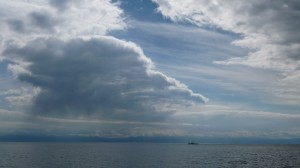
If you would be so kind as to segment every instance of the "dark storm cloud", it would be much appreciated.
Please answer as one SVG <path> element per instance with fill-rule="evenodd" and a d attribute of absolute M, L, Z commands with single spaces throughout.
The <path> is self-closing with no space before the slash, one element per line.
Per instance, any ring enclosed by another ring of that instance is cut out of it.
<path fill-rule="evenodd" d="M 176 105 L 181 106 L 185 106 L 194 103 L 201 103 L 207 100 L 199 94 L 195 94 L 185 86 L 177 81 L 157 71 L 151 70 L 152 62 L 144 56 L 141 49 L 132 43 L 126 42 L 109 37 L 87 40 L 79 39 L 67 41 L 67 42 L 56 39 L 47 40 L 41 39 L 29 43 L 24 47 L 10 47 L 3 54 L 14 60 L 20 59 L 31 64 L 26 69 L 31 73 L 22 73 L 18 75 L 19 79 L 41 89 L 41 92 L 33 99 L 31 111 L 39 115 L 54 116 L 76 116 L 95 117 L 112 119 L 133 120 L 148 120 L 155 121 L 162 120 L 171 114 L 171 107 L 166 111 L 163 107 Z"/>

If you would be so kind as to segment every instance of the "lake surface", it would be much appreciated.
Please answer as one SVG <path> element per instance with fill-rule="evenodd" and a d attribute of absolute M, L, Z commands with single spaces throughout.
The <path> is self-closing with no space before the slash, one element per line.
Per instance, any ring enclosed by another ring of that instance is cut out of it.
<path fill-rule="evenodd" d="M 91 167 L 104 168 L 197 168 L 201 167 L 206 168 L 219 168 L 227 167 L 234 168 L 242 167 L 246 168 L 251 167 L 255 168 L 259 167 L 284 168 L 295 167 L 300 168 L 300 145 L 203 145 L 172 144 L 138 143 L 8 143 L 0 143 L 0 167 L 11 168 L 93 168 Z"/>

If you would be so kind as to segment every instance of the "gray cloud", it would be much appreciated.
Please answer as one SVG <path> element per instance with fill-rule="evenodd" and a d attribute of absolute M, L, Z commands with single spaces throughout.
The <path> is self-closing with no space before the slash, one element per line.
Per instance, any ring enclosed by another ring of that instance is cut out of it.
<path fill-rule="evenodd" d="M 7 23 L 10 28 L 15 31 L 19 33 L 24 33 L 25 31 L 25 26 L 24 22 L 20 20 L 15 19 L 13 20 L 8 20 Z"/>
<path fill-rule="evenodd" d="M 33 12 L 29 14 L 29 19 L 30 17 L 31 24 L 38 28 L 50 31 L 53 31 L 54 27 L 58 24 L 58 20 L 52 17 L 50 13 L 42 12 Z"/>
<path fill-rule="evenodd" d="M 35 11 L 28 14 L 22 19 L 9 19 L 5 22 L 11 30 L 18 33 L 18 35 L 25 36 L 29 34 L 31 35 L 33 34 L 44 35 L 48 33 L 54 33 L 55 31 L 55 27 L 60 24 L 63 20 L 61 20 L 57 17 L 54 17 L 51 13 L 43 11 Z"/>
<path fill-rule="evenodd" d="M 110 37 L 102 37 L 102 38 L 86 40 L 82 39 L 76 39 L 68 41 L 64 41 L 57 39 L 38 39 L 33 41 L 22 47 L 8 47 L 4 53 L 7 59 L 16 60 L 28 63 L 20 65 L 16 61 L 14 66 L 22 66 L 28 73 L 18 73 L 18 79 L 34 86 L 40 88 L 40 92 L 33 100 L 31 108 L 29 110 L 35 114 L 48 116 L 95 117 L 109 119 L 158 121 L 163 120 L 171 114 L 174 106 L 181 108 L 197 103 L 201 103 L 208 100 L 201 95 L 194 93 L 183 84 L 178 81 L 163 74 L 153 69 L 153 63 L 143 53 L 141 49 L 132 43 L 123 41 Z"/>
<path fill-rule="evenodd" d="M 68 0 L 50 0 L 49 3 L 53 6 L 61 10 L 62 10 L 66 9 L 68 4 L 70 1 Z"/>
<path fill-rule="evenodd" d="M 79 5 L 80 7 L 80 3 L 85 2 L 82 0 L 49 0 L 49 4 L 57 9 L 62 12 L 66 11 L 69 8 L 73 5 Z M 108 1 L 106 0 L 104 1 L 109 2 L 110 0 Z M 89 2 L 91 2 L 90 0 Z"/>

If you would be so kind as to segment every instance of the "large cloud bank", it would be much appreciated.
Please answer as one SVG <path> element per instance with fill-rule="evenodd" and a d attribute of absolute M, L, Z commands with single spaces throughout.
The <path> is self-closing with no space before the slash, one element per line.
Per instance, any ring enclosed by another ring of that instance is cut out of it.
<path fill-rule="evenodd" d="M 26 62 L 26 66 L 21 68 L 26 70 L 17 74 L 19 79 L 41 89 L 40 93 L 35 97 L 31 111 L 41 114 L 50 115 L 69 115 L 86 114 L 94 116 L 106 117 L 124 119 L 140 119 L 142 115 L 146 119 L 150 119 L 156 115 L 153 113 L 163 112 L 162 108 L 168 105 L 188 105 L 192 102 L 205 102 L 206 98 L 189 90 L 186 86 L 178 81 L 152 69 L 154 64 L 145 56 L 140 48 L 132 43 L 119 40 L 112 37 L 101 37 L 94 39 L 75 39 L 68 41 L 63 41 L 56 39 L 38 39 L 29 43 L 25 46 L 20 48 L 14 47 L 7 48 L 4 54 L 15 60 L 21 60 L 21 62 Z"/>
<path fill-rule="evenodd" d="M 107 32 L 114 30 L 121 30 L 126 27 L 122 15 L 122 10 L 114 3 L 108 0 L 94 1 L 70 1 L 66 0 L 60 1 L 55 0 L 45 1 L 40 0 L 18 1 L 12 1 L 4 2 L 1 8 L 1 27 L 4 31 L 2 38 L 3 49 L 1 59 L 9 62 L 8 69 L 21 81 L 35 88 L 26 109 L 37 115 L 56 117 L 70 117 L 97 118 L 113 120 L 150 121 L 157 121 L 164 120 L 175 111 L 181 110 L 190 105 L 205 102 L 209 100 L 200 94 L 195 93 L 182 83 L 156 70 L 152 61 L 144 55 L 142 49 L 133 43 L 107 36 Z M 23 100 L 21 95 L 10 96 L 10 103 L 14 103 L 14 100 Z"/>

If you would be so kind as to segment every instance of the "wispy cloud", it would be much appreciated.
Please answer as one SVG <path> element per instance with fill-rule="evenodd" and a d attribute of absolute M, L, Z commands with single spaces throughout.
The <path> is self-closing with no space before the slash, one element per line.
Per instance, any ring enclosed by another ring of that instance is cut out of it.
<path fill-rule="evenodd" d="M 298 1 L 276 1 L 276 2 L 268 0 L 258 1 L 231 1 L 225 3 L 221 1 L 200 1 L 190 0 L 182 2 L 174 0 L 154 0 L 159 5 L 158 10 L 160 12 L 165 16 L 175 21 L 186 21 L 191 22 L 199 26 L 215 26 L 222 29 L 242 35 L 242 39 L 234 40 L 233 44 L 255 50 L 244 58 L 236 58 L 216 63 L 229 64 L 240 64 L 264 68 L 271 68 L 283 70 L 292 70 L 299 67 L 299 51 L 300 47 L 299 42 L 300 38 L 298 34 L 299 25 L 297 21 L 299 17 L 298 9 L 299 3 Z"/>
<path fill-rule="evenodd" d="M 268 88 L 261 87 L 264 91 L 270 95 L 269 99 L 280 104 L 290 104 L 295 105 L 299 104 L 299 97 L 300 93 L 298 88 L 299 82 L 299 70 L 300 64 L 299 60 L 300 42 L 300 37 L 298 32 L 299 26 L 298 22 L 299 18 L 299 1 L 271 1 L 267 0 L 259 1 L 231 1 L 225 3 L 221 1 L 199 1 L 189 0 L 182 3 L 174 0 L 154 0 L 159 6 L 157 10 L 165 16 L 176 22 L 189 22 L 201 27 L 215 27 L 226 31 L 235 33 L 239 36 L 232 40 L 232 44 L 249 49 L 250 52 L 242 57 L 238 57 L 226 58 L 222 60 L 214 60 L 214 64 L 232 66 L 243 65 L 261 69 L 270 69 L 277 73 L 278 78 L 269 82 L 273 84 Z"/>

